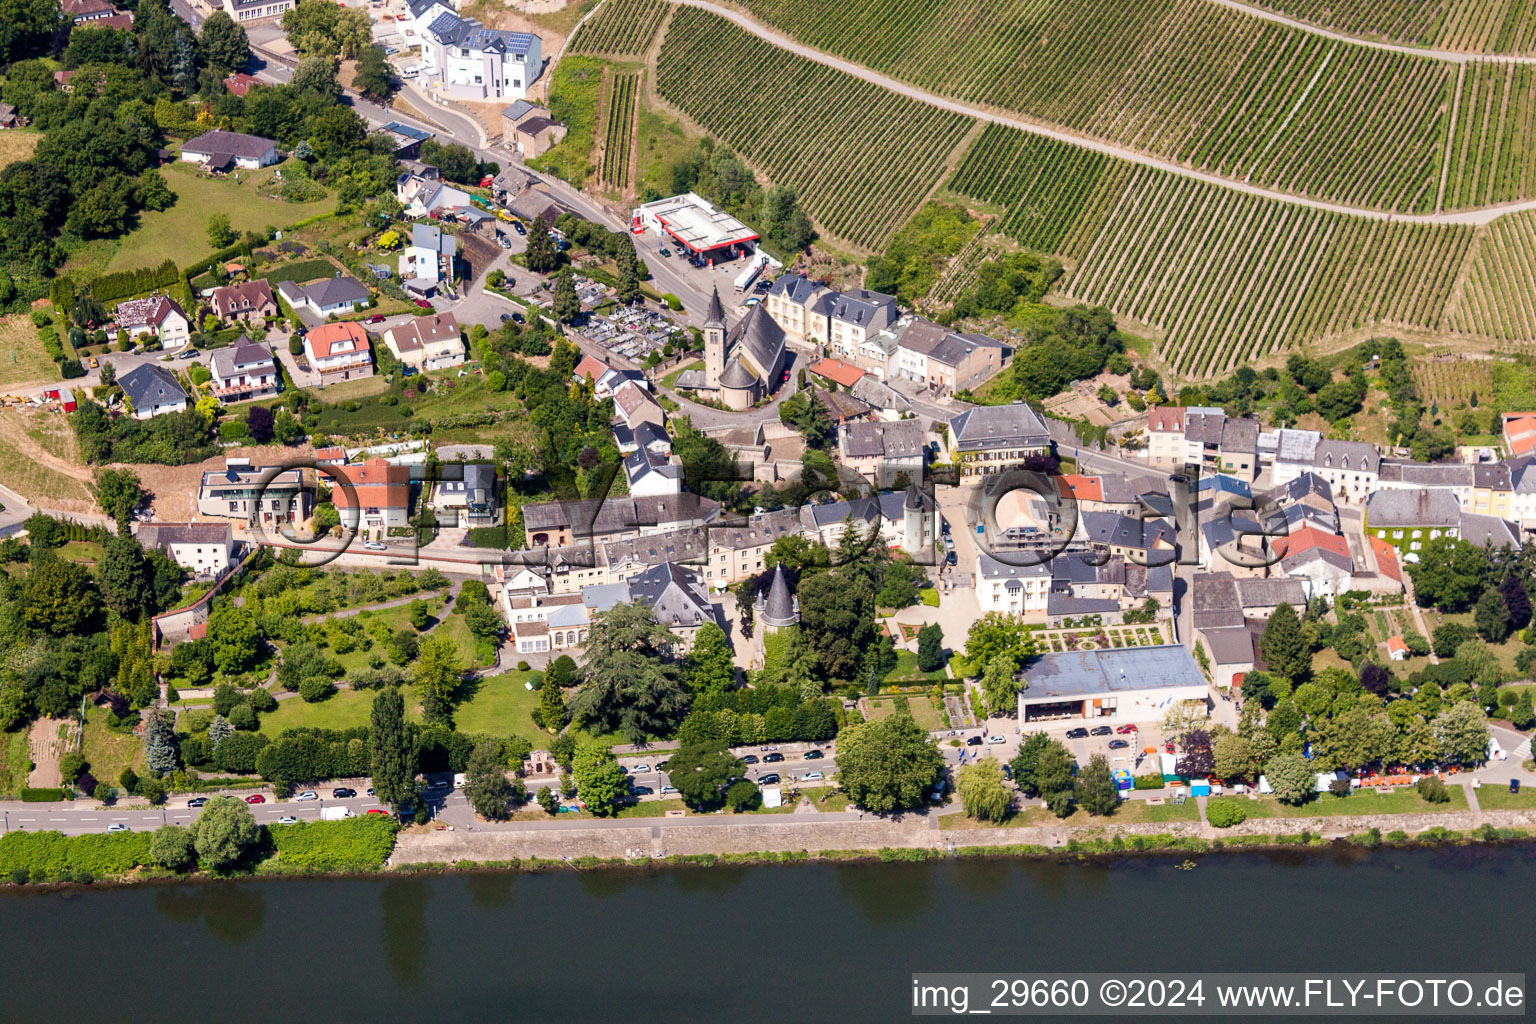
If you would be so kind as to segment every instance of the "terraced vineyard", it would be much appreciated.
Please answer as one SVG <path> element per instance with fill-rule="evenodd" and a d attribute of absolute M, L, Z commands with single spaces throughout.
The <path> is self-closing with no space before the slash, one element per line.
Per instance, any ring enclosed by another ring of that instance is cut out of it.
<path fill-rule="evenodd" d="M 604 93 L 605 126 L 603 132 L 604 142 L 600 176 L 604 183 L 619 189 L 627 189 L 631 182 L 631 168 L 635 131 L 635 117 L 640 88 L 642 71 L 617 71 L 609 76 Z"/>
<path fill-rule="evenodd" d="M 1527 350 L 1536 347 L 1536 213 L 1525 212 L 1502 217 L 1487 226 L 1478 241 L 1466 279 L 1447 318 L 1447 325 L 1452 332 L 1481 336 Z"/>
<path fill-rule="evenodd" d="M 1466 66 L 1462 83 L 1446 190 L 1446 207 L 1497 204 L 1536 196 L 1536 162 L 1527 141 L 1536 130 L 1536 66 L 1508 63 L 1471 63 Z"/>
<path fill-rule="evenodd" d="M 940 94 L 1028 116 L 1234 178 L 1354 206 L 1428 212 L 1436 202 L 1458 66 L 1447 62 L 1338 42 L 1200 0 L 895 0 L 853 0 L 839 5 L 813 0 L 743 0 L 754 16 L 820 49 Z"/>
<path fill-rule="evenodd" d="M 998 128 L 984 133 L 950 181 L 952 191 L 1006 207 L 1001 229 L 1027 246 L 1057 253 L 1078 261 L 1064 288 L 1069 297 L 1104 306 L 1158 328 L 1165 335 L 1160 355 L 1178 372 L 1197 377 L 1223 373 L 1242 362 L 1372 323 L 1438 329 L 1456 276 L 1472 238 L 1472 229 L 1404 225 L 1327 213 L 1296 204 L 1264 199 L 1161 171 L 1143 168 L 1014 130 Z"/>
<path fill-rule="evenodd" d="M 977 270 L 983 263 L 996 259 L 1009 251 L 1009 245 L 1001 235 L 986 233 L 988 229 L 984 228 L 953 258 L 941 277 L 936 282 L 926 298 L 931 307 L 951 303 L 965 290 L 975 284 L 978 279 Z"/>
<path fill-rule="evenodd" d="M 1473 359 L 1452 355 L 1413 360 L 1410 365 L 1412 378 L 1422 399 L 1427 403 L 1434 403 L 1444 411 L 1467 404 L 1475 394 L 1486 400 L 1492 395 L 1494 388 L 1491 370 L 1492 361 L 1488 359 Z"/>
<path fill-rule="evenodd" d="M 1353 35 L 1450 50 L 1478 53 L 1526 53 L 1536 46 L 1536 10 L 1525 0 L 1271 0 L 1257 3 L 1300 20 Z"/>
<path fill-rule="evenodd" d="M 657 92 L 710 132 L 718 136 L 777 183 L 793 186 L 807 211 L 826 231 L 856 245 L 876 249 L 913 213 L 944 172 L 946 159 L 974 124 L 970 118 L 898 95 L 767 43 L 718 16 L 696 8 L 677 8 L 665 36 L 657 64 Z"/>
<path fill-rule="evenodd" d="M 582 26 L 571 45 L 571 53 L 599 56 L 635 57 L 644 55 L 651 45 L 657 30 L 665 19 L 670 5 L 664 0 L 604 0 L 602 7 Z"/>

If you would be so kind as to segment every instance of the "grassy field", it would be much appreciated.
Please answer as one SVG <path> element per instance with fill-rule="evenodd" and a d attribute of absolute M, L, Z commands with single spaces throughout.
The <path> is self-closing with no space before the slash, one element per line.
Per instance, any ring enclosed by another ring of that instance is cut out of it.
<path fill-rule="evenodd" d="M 33 500 L 55 500 L 91 503 L 94 499 L 85 481 L 40 462 L 19 444 L 0 444 L 0 479 L 6 486 Z M 0 409 L 0 434 L 12 439 L 25 435 L 30 443 L 69 462 L 77 462 L 73 437 L 63 416 L 56 412 L 32 410 Z"/>
<path fill-rule="evenodd" d="M 141 741 L 129 733 L 111 731 L 106 724 L 106 709 L 92 707 L 87 714 L 84 731 L 82 752 L 89 764 L 91 773 L 99 780 L 115 785 L 123 769 L 130 766 L 140 773 L 144 771 L 144 753 Z"/>
<path fill-rule="evenodd" d="M 27 729 L 20 729 L 16 731 L 3 734 L 3 742 L 0 742 L 0 793 L 9 796 L 15 794 L 25 785 L 30 768 L 30 754 Z"/>
<path fill-rule="evenodd" d="M 526 690 L 523 685 L 533 673 L 514 671 L 483 679 L 468 685 L 472 695 L 460 704 L 455 713 L 455 725 L 461 732 L 480 733 L 502 736 L 521 736 L 533 743 L 536 749 L 546 748 L 553 737 L 535 726 L 529 714 L 539 707 L 539 690 Z"/>
<path fill-rule="evenodd" d="M 883 698 L 872 698 L 870 702 L 872 720 L 879 720 L 894 714 L 899 702 L 905 702 L 910 711 L 915 722 L 922 728 L 930 731 L 944 728 L 943 722 L 940 712 L 933 708 L 926 695 L 918 695 L 913 697 L 902 696 Z"/>
<path fill-rule="evenodd" d="M 29 159 L 35 150 L 42 137 L 41 131 L 30 129 L 13 129 L 0 132 L 0 168 L 12 163 Z"/>
<path fill-rule="evenodd" d="M 1497 659 L 1506 679 L 1517 679 L 1521 676 L 1515 666 L 1515 657 L 1524 645 L 1516 632 L 1499 644 L 1486 644 Z M 1476 632 L 1473 612 L 1451 613 L 1444 613 L 1431 609 L 1424 609 L 1423 613 L 1426 625 L 1432 633 L 1435 628 L 1443 622 L 1452 622 L 1460 624 Z"/>
<path fill-rule="evenodd" d="M 1451 799 L 1447 804 L 1433 804 L 1426 801 L 1412 788 L 1402 788 L 1386 793 L 1356 791 L 1347 797 L 1338 797 L 1324 793 L 1300 806 L 1284 804 L 1270 796 L 1244 802 L 1249 818 L 1296 818 L 1378 814 L 1418 813 L 1467 809 L 1465 791 L 1458 785 L 1449 785 L 1448 789 Z"/>
<path fill-rule="evenodd" d="M 59 372 L 56 365 L 48 355 L 29 317 L 17 314 L 0 317 L 0 389 L 17 384 L 59 380 Z M 0 139 L 5 138 L 5 133 L 0 133 Z"/>
<path fill-rule="evenodd" d="M 885 676 L 883 681 L 890 683 L 903 682 L 928 681 L 941 683 L 950 681 L 943 668 L 927 672 L 921 671 L 918 666 L 916 653 L 906 650 L 898 650 L 895 668 Z"/>
<path fill-rule="evenodd" d="M 1485 785 L 1477 791 L 1477 800 L 1480 808 L 1484 810 L 1527 810 L 1536 809 L 1536 787 L 1524 786 L 1518 794 L 1511 794 L 1506 786 Z"/>
<path fill-rule="evenodd" d="M 455 641 L 464 664 L 468 666 L 480 666 L 476 651 L 476 642 L 468 627 L 463 615 L 447 614 L 440 625 L 434 628 L 433 635 L 442 635 Z"/>
<path fill-rule="evenodd" d="M 275 176 L 276 166 L 252 172 L 241 171 L 238 183 L 233 176 L 221 179 L 201 177 L 191 164 L 178 162 L 163 168 L 164 177 L 179 199 L 169 210 L 143 215 L 137 228 L 123 238 L 105 269 L 113 271 L 156 265 L 170 255 L 181 265 L 205 258 L 215 250 L 207 241 L 207 221 L 212 214 L 222 212 L 229 217 L 232 228 L 238 231 L 260 231 L 269 226 L 282 227 L 335 209 L 335 197 L 307 203 L 288 203 L 257 194 L 257 186 Z"/>
<path fill-rule="evenodd" d="M 1074 804 L 1071 813 L 1064 819 L 1056 816 L 1048 807 L 1036 805 L 1017 813 L 1002 823 L 1004 827 L 1030 827 L 1060 824 L 1077 825 L 1194 822 L 1199 820 L 1198 807 L 1192 799 L 1181 805 L 1170 803 L 1154 805 L 1142 800 L 1122 800 L 1113 814 L 1105 817 L 1091 816 Z M 962 813 L 947 813 L 942 820 L 942 827 L 961 829 L 992 827 L 991 823 L 981 822 L 966 816 Z"/>
<path fill-rule="evenodd" d="M 92 566 L 99 562 L 104 553 L 104 545 L 98 542 L 84 541 L 73 541 L 65 544 L 55 550 L 56 555 L 62 560 Z"/>
<path fill-rule="evenodd" d="M 376 690 L 341 690 L 326 700 L 316 703 L 308 703 L 296 696 L 279 701 L 278 710 L 261 715 L 260 732 L 274 738 L 287 728 L 310 727 L 330 729 L 342 729 L 368 725 Z M 414 697 L 407 696 L 407 719 L 419 721 L 420 713 Z"/>

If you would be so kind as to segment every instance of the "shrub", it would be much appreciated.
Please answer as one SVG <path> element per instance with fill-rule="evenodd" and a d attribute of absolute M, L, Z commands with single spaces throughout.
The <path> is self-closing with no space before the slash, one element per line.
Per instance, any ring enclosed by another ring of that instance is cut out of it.
<path fill-rule="evenodd" d="M 1448 788 L 1440 778 L 1433 776 L 1426 776 L 1415 783 L 1415 788 L 1421 798 L 1431 803 L 1449 803 L 1451 798 Z"/>
<path fill-rule="evenodd" d="M 19 872 L 25 872 L 32 882 L 51 879 L 74 880 L 87 873 L 93 878 L 126 874 L 136 867 L 150 864 L 149 851 L 151 834 L 147 832 L 103 833 L 66 837 L 57 832 L 28 832 L 16 831 L 0 837 L 0 874 L 15 876 Z"/>
<path fill-rule="evenodd" d="M 66 799 L 65 791 L 60 788 L 33 788 L 23 787 L 20 792 L 20 799 L 24 802 L 54 802 Z"/>
<path fill-rule="evenodd" d="M 277 851 L 279 866 L 319 871 L 362 870 L 380 867 L 393 851 L 398 822 L 390 815 L 366 815 L 337 822 L 307 822 L 269 829 L 269 835 Z"/>
<path fill-rule="evenodd" d="M 1248 816 L 1247 808 L 1238 800 L 1226 798 L 1216 798 L 1208 802 L 1206 812 L 1207 821 L 1215 828 L 1228 828 L 1243 822 Z"/>
<path fill-rule="evenodd" d="M 683 308 L 681 300 L 674 294 L 670 293 L 666 293 L 661 297 L 671 311 L 679 311 Z"/>
<path fill-rule="evenodd" d="M 1134 789 L 1139 790 L 1147 789 L 1147 790 L 1164 788 L 1165 783 L 1162 774 L 1160 773 L 1134 777 Z"/>

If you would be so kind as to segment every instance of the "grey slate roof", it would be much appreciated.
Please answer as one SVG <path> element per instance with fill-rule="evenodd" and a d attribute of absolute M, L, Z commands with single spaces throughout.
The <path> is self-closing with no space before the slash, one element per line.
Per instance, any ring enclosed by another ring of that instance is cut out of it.
<path fill-rule="evenodd" d="M 908 399 L 892 388 L 867 373 L 851 388 L 849 393 L 872 407 L 906 412 L 910 410 L 910 403 Z"/>
<path fill-rule="evenodd" d="M 1270 607 L 1285 603 L 1299 610 L 1306 606 L 1305 590 L 1300 581 L 1281 578 L 1262 579 L 1245 577 L 1234 580 L 1243 609 Z"/>
<path fill-rule="evenodd" d="M 798 621 L 798 605 L 790 589 L 786 572 L 781 562 L 776 568 L 761 611 L 758 615 L 765 624 L 781 628 Z"/>
<path fill-rule="evenodd" d="M 719 383 L 721 387 L 742 389 L 751 387 L 757 379 L 743 364 L 743 360 L 738 358 L 730 361 L 719 377 Z"/>
<path fill-rule="evenodd" d="M 1475 479 L 1474 466 L 1464 463 L 1438 463 L 1434 464 L 1414 463 L 1382 462 L 1379 473 L 1383 483 L 1396 483 L 1416 487 L 1471 487 Z"/>
<path fill-rule="evenodd" d="M 1256 658 L 1251 634 L 1245 626 L 1238 625 L 1207 629 L 1203 631 L 1212 660 L 1217 666 L 1252 664 Z"/>
<path fill-rule="evenodd" d="M 1364 442 L 1323 439 L 1318 442 L 1312 457 L 1312 465 L 1322 469 L 1335 469 L 1362 472 L 1370 474 L 1378 473 L 1381 462 L 1380 452 L 1374 446 Z"/>
<path fill-rule="evenodd" d="M 1369 496 L 1366 503 L 1366 521 L 1370 527 L 1453 527 L 1458 525 L 1461 515 L 1460 508 L 1454 496 L 1446 490 L 1416 489 L 1378 489 Z"/>
<path fill-rule="evenodd" d="M 667 626 L 699 626 L 716 621 L 707 588 L 695 572 L 669 562 L 663 562 L 628 579 L 631 602 L 651 607 L 658 621 Z"/>
<path fill-rule="evenodd" d="M 231 345 L 215 350 L 210 358 L 210 365 L 215 375 L 221 379 L 226 379 L 239 373 L 238 367 L 254 364 L 263 364 L 275 367 L 273 354 L 267 345 L 253 342 L 243 334 Z"/>
<path fill-rule="evenodd" d="M 1461 516 L 1459 533 L 1461 539 L 1480 547 L 1495 548 L 1520 545 L 1519 531 L 1515 524 L 1497 517 L 1467 513 Z"/>
<path fill-rule="evenodd" d="M 862 289 L 840 294 L 831 308 L 831 316 L 836 319 L 860 326 L 867 327 L 881 318 L 882 313 L 888 316 L 894 312 L 895 304 L 894 296 Z"/>
<path fill-rule="evenodd" d="M 1047 614 L 1051 616 L 1074 616 L 1109 613 L 1120 611 L 1119 600 L 1107 598 L 1080 598 L 1067 591 L 1051 590 L 1047 596 Z"/>
<path fill-rule="evenodd" d="M 999 406 L 980 406 L 964 411 L 950 420 L 950 429 L 956 448 L 961 451 L 982 451 L 990 449 L 1013 449 L 1031 447 L 1050 447 L 1050 436 L 1046 425 L 1030 406 L 1021 403 Z"/>
<path fill-rule="evenodd" d="M 846 455 L 851 458 L 882 456 L 886 458 L 907 458 L 921 455 L 926 444 L 924 432 L 919 421 L 914 419 L 888 422 L 856 422 L 843 425 Z"/>
<path fill-rule="evenodd" d="M 232 526 L 228 523 L 190 523 L 145 523 L 138 526 L 136 535 L 142 547 L 164 549 L 173 544 L 210 544 L 227 546 L 232 543 Z"/>
<path fill-rule="evenodd" d="M 1260 425 L 1257 420 L 1250 418 L 1227 418 L 1223 424 L 1220 445 L 1222 451 L 1250 454 L 1256 454 Z"/>
<path fill-rule="evenodd" d="M 1283 428 L 1278 431 L 1276 461 L 1291 462 L 1311 462 L 1322 439 L 1320 432 L 1309 430 L 1301 430 L 1290 428 Z"/>
<path fill-rule="evenodd" d="M 188 396 L 169 370 L 151 363 L 143 363 L 118 378 L 117 382 L 135 409 L 146 409 L 159 404 L 172 404 L 178 401 L 186 402 Z"/>
<path fill-rule="evenodd" d="M 1114 512 L 1089 511 L 1081 513 L 1080 518 L 1082 529 L 1090 544 L 1123 547 L 1136 550 L 1151 551 L 1160 541 L 1169 544 L 1169 551 L 1174 542 L 1175 530 L 1173 525 L 1162 519 L 1144 520 Z"/>
<path fill-rule="evenodd" d="M 707 308 L 705 326 L 724 326 L 724 315 L 718 292 L 718 286 L 712 288 L 711 298 Z"/>
<path fill-rule="evenodd" d="M 1022 564 L 1014 564 L 979 550 L 977 558 L 978 577 L 984 579 L 1018 580 L 1028 578 L 1050 578 L 1052 574 L 1051 565 L 1035 556 L 1024 552 L 1008 555 Z"/>
<path fill-rule="evenodd" d="M 1205 686 L 1206 680 L 1189 650 L 1181 645 L 1161 646 L 1053 653 L 1040 656 L 1021 673 L 1029 685 L 1022 695 L 1027 700 L 1089 697 L 1118 691 Z"/>
<path fill-rule="evenodd" d="M 1332 504 L 1333 498 L 1330 484 L 1323 477 L 1311 472 L 1306 472 L 1271 493 L 1268 498 L 1275 501 L 1284 500 L 1296 502 L 1315 494 Z"/>
<path fill-rule="evenodd" d="M 515 121 L 532 110 L 539 109 L 539 105 L 524 99 L 520 99 L 502 110 L 502 116 Z M 435 2 L 435 0 L 421 0 L 421 2 Z"/>
<path fill-rule="evenodd" d="M 781 367 L 784 355 L 785 337 L 783 329 L 773 320 L 763 303 L 753 307 L 729 334 L 727 349 L 739 359 L 744 355 L 752 365 L 752 369 L 770 388 L 775 382 L 771 378 Z"/>
<path fill-rule="evenodd" d="M 1241 625 L 1243 621 L 1242 605 L 1233 575 L 1224 573 L 1197 573 L 1192 577 L 1190 599 L 1193 618 L 1192 626 L 1196 629 L 1205 629 L 1223 626 Z"/>
<path fill-rule="evenodd" d="M 1218 411 L 1212 412 L 1200 412 L 1190 409 L 1186 415 L 1185 436 L 1186 440 L 1219 447 L 1222 440 L 1225 421 L 1225 414 Z"/>
<path fill-rule="evenodd" d="M 812 297 L 826 290 L 826 286 L 817 281 L 810 280 L 802 274 L 784 274 L 775 280 L 768 291 L 768 295 L 781 297 L 803 307 Z"/>
<path fill-rule="evenodd" d="M 181 147 L 184 153 L 223 155 L 253 159 L 259 158 L 276 145 L 274 140 L 252 135 L 221 130 L 213 130 L 189 140 Z"/>

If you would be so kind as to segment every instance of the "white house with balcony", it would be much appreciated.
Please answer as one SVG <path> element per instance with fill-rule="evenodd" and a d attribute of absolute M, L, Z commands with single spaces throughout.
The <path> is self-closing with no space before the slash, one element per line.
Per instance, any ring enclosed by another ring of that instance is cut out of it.
<path fill-rule="evenodd" d="M 523 99 L 543 69 L 540 38 L 534 34 L 487 28 L 475 19 L 462 18 L 453 12 L 444 12 L 433 21 L 427 31 L 431 61 L 430 75 L 441 90 L 452 98 L 478 100 Z"/>

